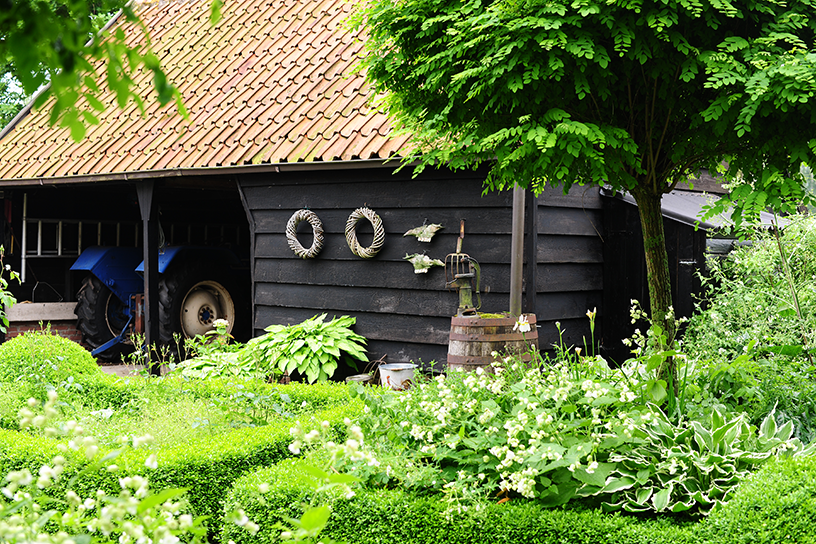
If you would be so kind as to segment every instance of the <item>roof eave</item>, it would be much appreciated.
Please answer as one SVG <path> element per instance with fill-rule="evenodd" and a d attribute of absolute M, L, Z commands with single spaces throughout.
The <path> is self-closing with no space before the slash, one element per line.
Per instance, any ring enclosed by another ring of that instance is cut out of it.
<path fill-rule="evenodd" d="M 329 171 L 376 168 L 396 168 L 401 165 L 401 157 L 396 156 L 386 159 L 361 159 L 341 161 L 310 161 L 287 163 L 272 163 L 199 168 L 177 168 L 129 172 L 118 172 L 71 176 L 0 179 L 0 187 L 36 186 L 93 183 L 116 181 L 134 181 L 146 179 L 204 176 L 312 171 Z"/>

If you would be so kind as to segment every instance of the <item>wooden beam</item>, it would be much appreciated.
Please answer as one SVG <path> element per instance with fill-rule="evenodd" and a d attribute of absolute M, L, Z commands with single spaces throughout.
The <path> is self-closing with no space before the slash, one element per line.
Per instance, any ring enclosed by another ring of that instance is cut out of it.
<path fill-rule="evenodd" d="M 147 179 L 137 183 L 136 188 L 141 214 L 143 230 L 144 287 L 145 339 L 148 354 L 152 352 L 150 347 L 159 344 L 158 258 L 158 216 L 155 198 L 155 180 Z M 150 373 L 154 375 L 160 375 L 160 368 L 158 362 L 152 362 L 150 368 Z"/>
<path fill-rule="evenodd" d="M 524 222 L 525 208 L 525 190 L 516 184 L 513 191 L 512 220 L 511 255 L 510 294 L 510 314 L 514 316 L 520 316 L 522 311 L 523 270 L 524 252 L 524 236 L 525 226 Z"/>

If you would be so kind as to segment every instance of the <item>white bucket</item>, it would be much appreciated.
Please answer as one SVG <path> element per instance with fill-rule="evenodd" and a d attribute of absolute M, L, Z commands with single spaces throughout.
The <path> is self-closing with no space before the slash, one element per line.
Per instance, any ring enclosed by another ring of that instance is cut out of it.
<path fill-rule="evenodd" d="M 408 363 L 393 363 L 389 364 L 384 364 L 379 366 L 381 384 L 393 390 L 399 391 L 404 390 L 410 387 L 414 378 L 414 373 L 417 365 Z"/>

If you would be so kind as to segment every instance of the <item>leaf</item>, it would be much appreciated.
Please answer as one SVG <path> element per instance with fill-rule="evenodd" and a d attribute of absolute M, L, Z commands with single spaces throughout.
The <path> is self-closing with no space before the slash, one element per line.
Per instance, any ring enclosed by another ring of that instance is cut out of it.
<path fill-rule="evenodd" d="M 668 505 L 671 495 L 673 484 L 669 484 L 667 488 L 661 490 L 654 494 L 652 498 L 652 502 L 656 511 L 660 512 L 666 509 Z"/>
<path fill-rule="evenodd" d="M 310 475 L 321 481 L 325 480 L 329 477 L 329 473 L 317 467 L 307 464 L 303 464 L 303 469 Z"/>
<path fill-rule="evenodd" d="M 777 427 L 775 419 L 775 407 L 765 418 L 762 423 L 760 427 L 760 432 L 764 438 L 769 439 L 775 437 L 776 433 Z"/>
<path fill-rule="evenodd" d="M 608 477 L 616 467 L 617 465 L 613 463 L 598 463 L 598 466 L 593 473 L 588 473 L 584 467 L 576 469 L 573 474 L 575 478 L 583 483 L 601 488 L 604 488 Z"/>
<path fill-rule="evenodd" d="M 362 481 L 360 479 L 350 474 L 342 473 L 334 473 L 329 475 L 327 479 L 328 483 L 332 484 L 347 485 Z"/>
<path fill-rule="evenodd" d="M 137 513 L 143 513 L 149 509 L 165 502 L 171 500 L 184 494 L 188 490 L 185 488 L 170 488 L 149 496 L 141 500 L 137 508 Z"/>
<path fill-rule="evenodd" d="M 299 525 L 303 529 L 307 531 L 317 531 L 321 529 L 325 526 L 329 519 L 331 512 L 328 506 L 322 505 L 316 507 L 312 507 L 306 510 L 301 517 Z"/>
<path fill-rule="evenodd" d="M 647 389 L 648 394 L 651 399 L 655 404 L 659 404 L 666 398 L 667 394 L 665 386 L 665 382 L 661 380 L 653 380 L 648 384 Z"/>
<path fill-rule="evenodd" d="M 622 477 L 612 477 L 608 479 L 604 487 L 602 488 L 601 493 L 612 493 L 631 488 L 635 483 L 635 479 L 629 476 L 624 476 Z"/>
<path fill-rule="evenodd" d="M 637 490 L 636 489 L 635 500 L 638 504 L 645 504 L 653 494 L 653 487 L 644 487 Z"/>
<path fill-rule="evenodd" d="M 215 25 L 219 22 L 222 16 L 221 11 L 223 4 L 222 0 L 212 0 L 210 6 L 210 24 Z"/>
<path fill-rule="evenodd" d="M 786 442 L 790 439 L 793 433 L 793 422 L 789 420 L 781 427 L 777 431 L 775 435 L 780 441 Z"/>
<path fill-rule="evenodd" d="M 713 439 L 710 432 L 697 422 L 695 421 L 691 423 L 691 424 L 694 429 L 695 435 L 695 440 L 701 450 L 705 448 L 710 451 L 714 451 Z"/>
<path fill-rule="evenodd" d="M 765 347 L 768 352 L 776 354 L 781 355 L 796 357 L 800 356 L 804 350 L 803 346 L 799 345 L 773 345 Z"/>

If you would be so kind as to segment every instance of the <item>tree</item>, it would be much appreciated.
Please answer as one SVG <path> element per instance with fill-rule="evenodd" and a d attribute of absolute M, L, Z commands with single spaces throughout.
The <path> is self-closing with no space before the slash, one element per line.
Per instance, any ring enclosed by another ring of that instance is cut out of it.
<path fill-rule="evenodd" d="M 178 91 L 168 82 L 157 57 L 151 50 L 150 38 L 136 16 L 141 2 L 127 3 L 123 0 L 0 0 L 0 65 L 9 67 L 9 71 L 19 82 L 25 94 L 31 95 L 48 83 L 35 102 L 35 108 L 52 99 L 51 123 L 70 128 L 73 139 L 78 140 L 84 136 L 86 124 L 97 123 L 96 111 L 102 111 L 104 107 L 97 97 L 101 90 L 96 83 L 94 61 L 104 61 L 107 86 L 116 94 L 118 106 L 123 107 L 132 99 L 143 108 L 143 98 L 134 92 L 132 74 L 141 69 L 152 72 L 157 98 L 162 105 L 175 100 L 181 112 L 185 113 Z M 117 11 L 144 32 L 143 45 L 129 46 L 123 31 L 119 29 L 110 34 L 104 33 L 103 24 Z M 220 16 L 221 0 L 211 0 L 211 21 L 216 22 Z"/>
<path fill-rule="evenodd" d="M 671 304 L 669 272 L 660 204 L 662 195 L 703 169 L 718 170 L 736 185 L 729 198 L 712 211 L 724 210 L 730 202 L 741 206 L 733 214 L 737 221 L 769 205 L 789 210 L 804 198 L 798 164 L 812 161 L 816 119 L 813 107 L 816 59 L 813 41 L 816 10 L 808 1 L 781 3 L 770 0 L 535 0 L 371 0 L 357 13 L 356 25 L 365 26 L 368 36 L 364 66 L 388 113 L 414 137 L 420 166 L 443 163 L 455 168 L 469 168 L 486 162 L 491 167 L 485 190 L 510 188 L 516 183 L 540 192 L 546 183 L 568 189 L 574 184 L 601 184 L 631 193 L 637 202 L 642 225 L 652 318 L 665 329 L 669 346 L 675 333 L 673 320 L 667 318 Z M 663 376 L 673 377 L 673 366 Z"/>
<path fill-rule="evenodd" d="M 23 93 L 18 81 L 11 75 L 11 68 L 7 65 L 5 66 L 0 66 L 0 130 L 4 127 L 13 119 L 26 103 L 28 97 Z"/>

